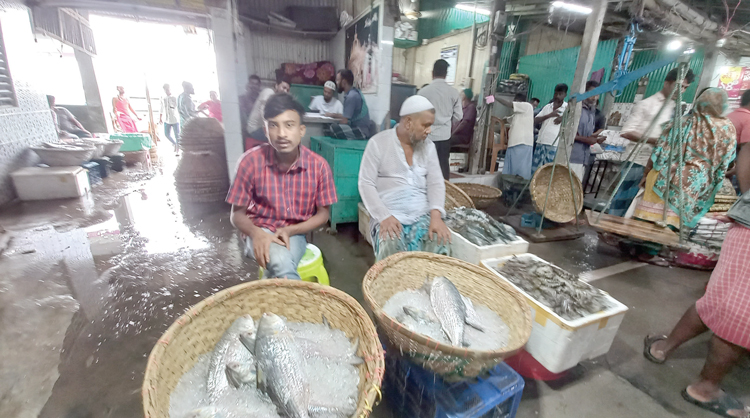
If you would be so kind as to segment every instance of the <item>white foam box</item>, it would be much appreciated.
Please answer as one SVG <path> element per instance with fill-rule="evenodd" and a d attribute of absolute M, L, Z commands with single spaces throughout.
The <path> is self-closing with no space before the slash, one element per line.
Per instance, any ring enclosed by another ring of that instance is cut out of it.
<path fill-rule="evenodd" d="M 362 202 L 358 202 L 358 223 L 359 231 L 368 243 L 372 246 L 370 230 L 370 217 L 369 213 Z"/>
<path fill-rule="evenodd" d="M 509 243 L 497 244 L 485 246 L 479 246 L 469 241 L 455 231 L 451 230 L 452 237 L 451 248 L 451 256 L 467 262 L 479 265 L 482 260 L 502 257 L 512 255 L 525 253 L 528 251 L 529 243 L 520 237 L 516 240 Z"/>
<path fill-rule="evenodd" d="M 532 312 L 532 333 L 524 349 L 550 372 L 559 373 L 575 366 L 581 361 L 593 358 L 607 353 L 611 346 L 628 308 L 605 292 L 604 293 L 610 308 L 594 314 L 573 320 L 564 319 L 526 293 L 494 269 L 501 267 L 514 256 L 483 260 L 482 265 L 515 288 L 526 298 Z M 518 258 L 528 258 L 552 265 L 546 261 L 532 254 L 521 254 Z"/>
<path fill-rule="evenodd" d="M 68 167 L 25 167 L 10 174 L 19 199 L 26 201 L 33 200 L 45 200 L 67 198 L 74 198 L 86 195 L 91 189 L 86 169 L 78 166 Z"/>

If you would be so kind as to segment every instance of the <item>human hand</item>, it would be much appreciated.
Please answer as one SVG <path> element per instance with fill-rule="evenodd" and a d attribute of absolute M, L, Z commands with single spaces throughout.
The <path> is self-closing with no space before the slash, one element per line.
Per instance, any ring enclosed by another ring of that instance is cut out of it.
<path fill-rule="evenodd" d="M 563 117 L 559 116 L 554 119 L 553 123 L 557 125 L 561 124 L 562 120 L 562 118 Z"/>
<path fill-rule="evenodd" d="M 277 238 L 282 241 L 287 248 L 287 249 L 291 250 L 290 245 L 290 235 L 287 229 L 283 228 L 280 228 L 276 230 L 276 235 L 275 233 L 276 238 Z"/>
<path fill-rule="evenodd" d="M 385 240 L 389 238 L 392 239 L 400 238 L 403 226 L 401 224 L 394 216 L 390 216 L 380 223 L 380 238 Z"/>
<path fill-rule="evenodd" d="M 269 233 L 259 229 L 251 238 L 253 245 L 253 249 L 256 260 L 260 267 L 265 268 L 270 261 L 270 247 L 273 242 L 282 246 L 286 244 L 282 241 L 274 234 Z"/>
<path fill-rule="evenodd" d="M 596 136 L 596 142 L 599 144 L 601 144 L 606 141 L 607 137 L 603 136 Z"/>
<path fill-rule="evenodd" d="M 430 240 L 437 239 L 439 244 L 446 244 L 451 242 L 451 235 L 450 231 L 442 219 L 438 216 L 432 216 L 431 219 L 428 236 Z"/>

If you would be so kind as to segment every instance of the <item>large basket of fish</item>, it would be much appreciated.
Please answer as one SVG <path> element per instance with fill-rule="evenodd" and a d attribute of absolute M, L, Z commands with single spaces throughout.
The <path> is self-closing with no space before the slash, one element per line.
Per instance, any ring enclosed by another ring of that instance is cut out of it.
<path fill-rule="evenodd" d="M 476 209 L 462 207 L 447 211 L 446 224 L 452 232 L 451 255 L 456 258 L 479 265 L 482 260 L 516 254 L 522 254 L 528 251 L 529 243 L 518 236 L 512 227 L 496 220 L 486 213 Z"/>
<path fill-rule="evenodd" d="M 221 291 L 192 307 L 172 325 L 158 341 L 149 357 L 142 390 L 145 418 L 159 418 L 332 417 L 368 417 L 380 395 L 380 387 L 384 371 L 384 354 L 373 323 L 363 308 L 350 296 L 336 289 L 312 283 L 281 279 L 270 279 L 243 284 Z"/>
<path fill-rule="evenodd" d="M 548 370 L 557 374 L 573 367 L 581 361 L 599 356 L 608 352 L 628 308 L 607 293 L 594 287 L 568 272 L 532 254 L 522 254 L 481 261 L 482 265 L 522 293 L 531 308 L 533 319 L 533 328 L 525 350 Z"/>
<path fill-rule="evenodd" d="M 446 381 L 456 381 L 479 376 L 521 349 L 529 338 L 531 327 L 531 319 L 529 309 L 523 296 L 509 284 L 481 267 L 454 258 L 423 252 L 402 252 L 376 263 L 368 272 L 363 281 L 364 298 L 372 310 L 381 332 L 386 336 L 391 347 L 398 350 L 415 363 L 442 376 Z"/>

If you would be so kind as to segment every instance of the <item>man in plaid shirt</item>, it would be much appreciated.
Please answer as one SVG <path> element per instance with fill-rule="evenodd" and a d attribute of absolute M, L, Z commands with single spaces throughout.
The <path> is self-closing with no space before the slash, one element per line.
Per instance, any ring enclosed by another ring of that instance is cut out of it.
<path fill-rule="evenodd" d="M 246 255 L 252 257 L 266 270 L 266 277 L 298 279 L 297 267 L 306 250 L 305 234 L 325 224 L 329 220 L 330 207 L 337 199 L 332 173 L 328 164 L 323 158 L 299 144 L 307 129 L 302 123 L 304 108 L 289 94 L 279 93 L 270 97 L 266 104 L 264 112 L 265 130 L 270 142 L 247 151 L 241 158 L 237 167 L 237 173 L 226 200 L 232 204 L 231 223 L 242 232 L 246 242 Z"/>

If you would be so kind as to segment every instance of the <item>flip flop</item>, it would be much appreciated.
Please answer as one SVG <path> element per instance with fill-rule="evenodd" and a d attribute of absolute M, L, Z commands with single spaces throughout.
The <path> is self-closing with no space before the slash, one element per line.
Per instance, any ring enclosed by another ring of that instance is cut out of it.
<path fill-rule="evenodd" d="M 668 338 L 666 335 L 653 336 L 647 335 L 644 339 L 644 347 L 643 354 L 646 359 L 656 364 L 663 364 L 667 359 L 659 359 L 655 357 L 651 354 L 651 348 L 654 343 L 658 341 L 665 340 Z"/>
<path fill-rule="evenodd" d="M 721 397 L 707 402 L 702 402 L 689 395 L 686 388 L 681 392 L 682 396 L 686 401 L 723 417 L 738 418 L 733 415 L 730 415 L 728 411 L 733 410 L 742 410 L 746 411 L 745 405 L 741 402 L 727 393 L 723 393 Z M 750 416 L 746 413 L 745 417 Z"/>

